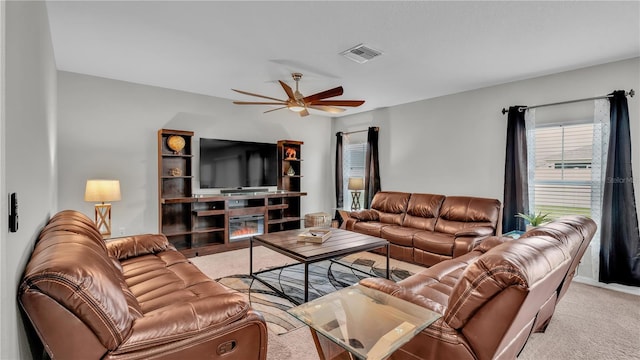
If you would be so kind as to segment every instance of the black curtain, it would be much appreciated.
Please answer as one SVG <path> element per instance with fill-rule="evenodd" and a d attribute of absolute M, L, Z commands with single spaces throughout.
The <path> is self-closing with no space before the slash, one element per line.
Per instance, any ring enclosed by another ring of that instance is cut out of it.
<path fill-rule="evenodd" d="M 364 208 L 368 209 L 372 201 L 374 195 L 381 190 L 380 181 L 378 148 L 379 128 L 377 127 L 369 127 L 368 130 L 365 166 L 365 176 L 364 183 L 365 187 L 364 192 Z"/>
<path fill-rule="evenodd" d="M 518 213 L 527 213 L 529 209 L 528 192 L 527 153 L 527 146 L 525 120 L 525 112 L 517 110 L 523 106 L 513 106 L 509 108 L 508 115 L 505 168 L 502 231 L 505 233 L 514 230 L 519 230 L 523 231 L 527 228 L 524 219 L 514 216 Z"/>
<path fill-rule="evenodd" d="M 640 286 L 640 241 L 633 183 L 631 156 L 631 144 L 628 107 L 625 91 L 614 91 L 610 100 L 610 134 L 602 208 L 600 261 L 599 280 L 605 283 L 617 283 L 634 286 Z"/>
<path fill-rule="evenodd" d="M 336 206 L 339 210 L 343 208 L 343 133 L 339 131 L 336 135 L 336 150 L 335 173 L 335 186 L 336 202 Z"/>

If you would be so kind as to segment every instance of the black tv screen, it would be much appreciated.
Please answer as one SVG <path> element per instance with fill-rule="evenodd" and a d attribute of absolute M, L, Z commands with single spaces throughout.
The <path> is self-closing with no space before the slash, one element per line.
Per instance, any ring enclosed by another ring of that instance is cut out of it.
<path fill-rule="evenodd" d="M 277 186 L 277 144 L 228 140 L 200 138 L 200 185 L 201 189 L 216 188 L 233 188 L 244 187 Z"/>

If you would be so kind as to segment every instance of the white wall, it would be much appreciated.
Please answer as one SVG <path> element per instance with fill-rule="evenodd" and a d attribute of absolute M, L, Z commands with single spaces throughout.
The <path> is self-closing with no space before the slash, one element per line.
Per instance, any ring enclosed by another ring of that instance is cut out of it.
<path fill-rule="evenodd" d="M 179 91 L 124 82 L 67 72 L 59 72 L 58 86 L 59 110 L 58 120 L 59 126 L 58 148 L 59 152 L 59 209 L 76 209 L 93 218 L 93 204 L 83 201 L 85 181 L 91 178 L 112 178 L 121 180 L 122 201 L 112 203 L 112 229 L 115 237 L 123 227 L 126 234 L 158 231 L 157 180 L 157 130 L 163 128 L 195 131 L 193 145 L 197 154 L 199 137 L 269 142 L 285 139 L 303 140 L 302 190 L 309 194 L 302 199 L 302 212 L 330 211 L 332 205 L 330 189 L 326 182 L 330 175 L 329 138 L 332 119 L 313 115 L 302 118 L 285 109 L 263 115 L 265 108 L 260 106 L 236 106 L 229 100 Z M 193 164 L 194 174 L 198 170 L 196 157 Z"/>
<path fill-rule="evenodd" d="M 2 174 L 4 178 L 3 205 L 0 210 L 3 225 L 0 252 L 2 258 L 2 317 L 0 339 L 0 359 L 25 359 L 31 357 L 16 300 L 18 284 L 38 233 L 56 207 L 56 146 L 55 142 L 56 116 L 56 72 L 46 8 L 43 2 L 23 2 L 11 1 L 5 3 L 5 57 L 5 113 Z M 15 233 L 8 233 L 6 229 L 7 209 L 5 196 L 15 191 L 19 198 L 19 230 Z"/>
<path fill-rule="evenodd" d="M 500 112 L 501 108 L 516 105 L 534 105 L 604 95 L 616 90 L 640 89 L 640 57 L 627 60 L 450 95 L 336 119 L 334 125 L 333 132 L 365 129 L 371 125 L 380 126 L 380 161 L 382 190 L 388 190 L 479 196 L 503 199 L 503 190 L 507 116 Z M 594 106 L 592 101 L 567 105 L 540 108 L 536 110 L 536 123 L 588 120 L 592 122 Z M 640 121 L 640 95 L 632 98 L 628 96 L 633 150 L 633 166 L 636 204 L 640 205 Z M 593 277 L 598 251 L 597 245 L 593 245 L 590 257 L 584 256 L 580 274 Z M 335 152 L 335 139 L 332 139 L 332 152 Z"/>

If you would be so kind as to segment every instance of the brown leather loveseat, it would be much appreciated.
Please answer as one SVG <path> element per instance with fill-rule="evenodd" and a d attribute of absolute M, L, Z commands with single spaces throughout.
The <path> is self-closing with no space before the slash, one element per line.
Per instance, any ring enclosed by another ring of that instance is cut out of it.
<path fill-rule="evenodd" d="M 500 220 L 501 206 L 500 200 L 475 197 L 381 191 L 375 194 L 370 209 L 350 213 L 344 224 L 345 229 L 383 238 L 390 242 L 390 256 L 396 259 L 430 266 L 442 261 L 460 256 L 469 252 L 483 239 L 495 234 Z"/>
<path fill-rule="evenodd" d="M 52 359 L 243 359 L 262 360 L 266 358 L 267 342 L 267 330 L 263 316 L 252 310 L 244 298 L 207 277 L 171 245 L 164 235 L 153 234 L 125 237 L 104 241 L 92 221 L 80 213 L 68 210 L 55 214 L 41 232 L 25 271 L 18 295 L 19 302 Z"/>
<path fill-rule="evenodd" d="M 394 295 L 443 315 L 392 355 L 390 359 L 458 359 L 514 359 L 524 346 L 531 333 L 544 331 L 553 314 L 556 304 L 569 287 L 577 266 L 596 230 L 595 222 L 581 215 L 563 218 L 541 227 L 529 231 L 517 240 L 492 236 L 470 252 L 459 257 L 438 263 L 397 283 L 381 278 L 362 279 L 359 284 Z"/>

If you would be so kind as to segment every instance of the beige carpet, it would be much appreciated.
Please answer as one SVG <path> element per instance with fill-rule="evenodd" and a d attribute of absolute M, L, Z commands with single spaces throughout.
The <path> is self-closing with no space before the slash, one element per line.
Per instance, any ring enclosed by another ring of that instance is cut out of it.
<path fill-rule="evenodd" d="M 633 295 L 573 282 L 567 293 L 561 301 L 545 333 L 532 335 L 519 358 L 527 360 L 565 359 L 570 360 L 627 360 L 640 359 L 640 296 Z M 294 359 L 299 360 L 318 360 L 308 328 L 303 327 L 281 335 L 269 334 L 267 359 L 272 360 Z M 194 258 L 190 260 L 210 277 L 215 278 L 237 274 L 247 274 L 249 270 L 249 249 L 243 249 L 234 251 Z M 254 252 L 254 270 L 296 262 L 289 258 L 262 247 L 255 247 Z M 402 263 L 392 259 L 392 267 Z M 412 264 L 412 270 L 420 269 Z"/>

